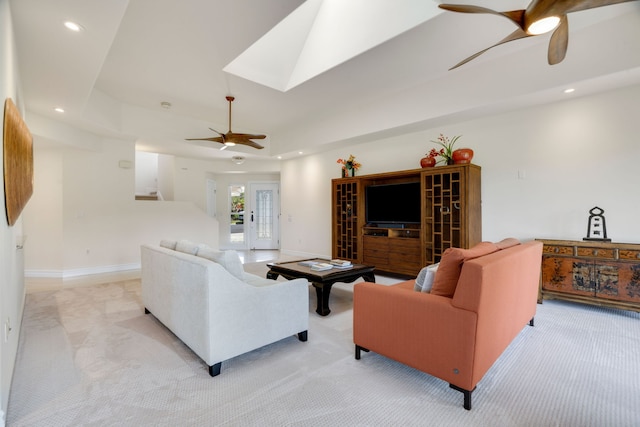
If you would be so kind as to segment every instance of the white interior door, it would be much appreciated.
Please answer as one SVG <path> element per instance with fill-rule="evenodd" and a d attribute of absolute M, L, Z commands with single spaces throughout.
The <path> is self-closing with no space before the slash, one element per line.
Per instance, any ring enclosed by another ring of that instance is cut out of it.
<path fill-rule="evenodd" d="M 249 215 L 245 215 L 245 222 L 249 224 L 250 249 L 279 249 L 279 183 L 250 183 L 251 205 Z"/>

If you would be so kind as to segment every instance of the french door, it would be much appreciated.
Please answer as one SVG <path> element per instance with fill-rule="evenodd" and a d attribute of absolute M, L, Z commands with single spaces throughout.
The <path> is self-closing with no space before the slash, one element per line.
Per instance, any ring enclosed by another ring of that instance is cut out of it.
<path fill-rule="evenodd" d="M 279 249 L 279 183 L 250 183 L 250 192 L 251 202 L 249 215 L 245 214 L 245 224 L 249 224 L 249 237 L 250 249 Z"/>

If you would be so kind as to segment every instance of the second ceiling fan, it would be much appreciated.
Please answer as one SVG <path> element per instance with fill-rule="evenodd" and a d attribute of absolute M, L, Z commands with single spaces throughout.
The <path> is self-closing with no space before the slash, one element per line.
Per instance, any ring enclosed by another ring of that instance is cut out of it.
<path fill-rule="evenodd" d="M 506 17 L 518 26 L 515 31 L 495 44 L 463 60 L 450 69 L 454 69 L 472 60 L 492 48 L 508 42 L 524 38 L 543 34 L 555 29 L 551 37 L 548 50 L 548 62 L 551 66 L 564 60 L 568 45 L 568 23 L 567 14 L 584 10 L 637 0 L 532 0 L 526 9 L 501 12 L 479 6 L 451 4 L 440 4 L 439 7 L 443 9 L 456 12 L 469 13 L 492 14 Z"/>
<path fill-rule="evenodd" d="M 266 135 L 256 134 L 234 133 L 231 129 L 232 103 L 235 98 L 232 96 L 226 96 L 226 99 L 229 103 L 229 131 L 225 134 L 221 133 L 215 129 L 209 128 L 220 136 L 205 138 L 187 138 L 188 141 L 208 141 L 222 143 L 224 146 L 220 149 L 223 150 L 229 146 L 244 145 L 259 149 L 265 148 L 263 146 L 251 140 L 254 139 L 262 139 L 266 138 Z"/>

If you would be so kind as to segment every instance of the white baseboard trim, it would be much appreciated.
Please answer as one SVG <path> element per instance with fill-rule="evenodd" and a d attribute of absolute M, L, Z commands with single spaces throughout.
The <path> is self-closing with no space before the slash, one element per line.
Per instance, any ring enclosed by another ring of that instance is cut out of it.
<path fill-rule="evenodd" d="M 131 264 L 126 264 L 107 266 L 101 266 L 67 270 L 25 270 L 24 274 L 26 278 L 66 279 L 83 276 L 87 276 L 101 274 L 115 273 L 133 270 L 139 270 L 141 267 L 140 263 L 133 263 Z"/>
<path fill-rule="evenodd" d="M 282 255 L 283 254 L 302 257 L 305 258 L 314 258 L 331 259 L 330 255 L 325 255 L 313 253 L 298 251 L 284 250 L 284 249 L 280 251 Z"/>

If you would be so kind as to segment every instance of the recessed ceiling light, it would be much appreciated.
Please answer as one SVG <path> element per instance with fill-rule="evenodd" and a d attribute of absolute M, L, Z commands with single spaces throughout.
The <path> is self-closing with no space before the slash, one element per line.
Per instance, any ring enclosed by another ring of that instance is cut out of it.
<path fill-rule="evenodd" d="M 568 88 L 564 90 L 565 95 L 566 94 L 574 92 L 576 90 L 573 88 Z"/>
<path fill-rule="evenodd" d="M 83 26 L 77 23 L 70 21 L 66 21 L 64 24 L 66 28 L 70 30 L 75 32 L 79 32 L 83 30 L 84 28 Z"/>
<path fill-rule="evenodd" d="M 282 159 L 282 156 L 277 156 L 277 159 Z"/>
<path fill-rule="evenodd" d="M 59 113 L 64 113 L 65 111 L 64 109 L 60 107 L 56 107 L 55 109 L 54 107 L 54 111 L 58 112 Z"/>
<path fill-rule="evenodd" d="M 301 151 L 299 151 L 298 154 L 301 155 L 304 153 Z"/>

